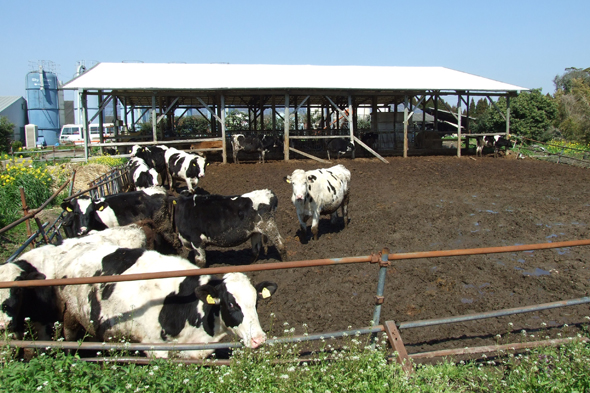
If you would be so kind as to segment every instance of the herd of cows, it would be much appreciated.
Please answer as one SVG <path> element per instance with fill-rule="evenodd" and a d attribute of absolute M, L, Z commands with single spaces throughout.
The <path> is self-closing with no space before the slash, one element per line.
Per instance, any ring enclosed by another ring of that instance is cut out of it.
<path fill-rule="evenodd" d="M 263 248 L 274 245 L 286 261 L 287 253 L 276 223 L 277 196 L 270 189 L 254 190 L 242 195 L 212 195 L 196 186 L 205 173 L 207 161 L 201 156 L 161 145 L 150 147 L 134 146 L 129 164 L 136 190 L 96 199 L 83 196 L 62 202 L 65 215 L 63 227 L 68 237 L 61 244 L 43 246 L 25 253 L 16 261 L 0 265 L 0 281 L 37 280 L 118 275 L 196 269 L 206 262 L 205 248 L 209 245 L 232 247 L 251 240 L 254 262 Z M 256 348 L 266 340 L 256 312 L 257 302 L 269 298 L 277 289 L 277 283 L 266 281 L 253 285 L 243 273 L 229 273 L 220 278 L 208 275 L 102 284 L 73 285 L 50 287 L 16 287 L 0 290 L 0 329 L 21 338 L 28 326 L 33 326 L 40 340 L 54 337 L 56 322 L 62 324 L 64 338 L 69 342 L 89 335 L 100 342 L 123 337 L 133 342 L 154 343 L 164 342 L 193 343 L 215 342 L 232 332 L 248 347 Z M 311 234 L 317 240 L 319 215 L 331 214 L 333 223 L 340 208 L 347 226 L 350 173 L 342 164 L 329 168 L 306 171 L 296 170 L 284 180 L 293 186 L 292 199 L 304 237 L 307 233 L 307 221 L 312 217 Z M 212 350 L 182 351 L 180 356 L 186 358 L 205 358 Z M 145 351 L 148 356 L 167 357 L 167 351 Z M 179 178 L 188 188 L 177 194 L 175 186 Z"/>

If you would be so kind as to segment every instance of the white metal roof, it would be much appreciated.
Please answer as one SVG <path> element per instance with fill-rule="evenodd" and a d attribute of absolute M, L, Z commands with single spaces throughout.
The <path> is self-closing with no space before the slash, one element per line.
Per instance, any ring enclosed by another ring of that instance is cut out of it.
<path fill-rule="evenodd" d="M 167 63 L 100 63 L 80 76 L 66 83 L 63 89 L 108 90 L 213 90 L 234 89 L 238 90 L 275 89 L 322 89 L 390 91 L 395 90 L 458 90 L 488 92 L 510 92 L 528 90 L 524 87 L 509 84 L 443 67 L 348 66 L 288 65 L 233 64 L 189 64 Z"/>

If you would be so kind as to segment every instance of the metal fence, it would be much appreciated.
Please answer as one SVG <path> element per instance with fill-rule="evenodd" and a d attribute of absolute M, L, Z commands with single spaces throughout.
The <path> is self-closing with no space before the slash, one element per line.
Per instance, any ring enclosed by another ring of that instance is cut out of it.
<path fill-rule="evenodd" d="M 196 276 L 234 272 L 244 272 L 313 267 L 357 263 L 379 264 L 378 284 L 373 313 L 373 326 L 363 328 L 310 335 L 278 338 L 266 341 L 270 343 L 301 342 L 343 337 L 359 334 L 376 334 L 384 331 L 387 335 L 391 346 L 395 351 L 395 357 L 407 372 L 412 372 L 412 364 L 409 359 L 425 359 L 443 356 L 491 353 L 499 351 L 500 346 L 491 346 L 467 348 L 408 354 L 399 331 L 405 329 L 486 319 L 576 305 L 590 303 L 590 297 L 492 311 L 481 313 L 447 317 L 436 319 L 398 323 L 387 321 L 380 326 L 380 316 L 385 297 L 384 290 L 387 271 L 393 261 L 424 258 L 432 258 L 473 255 L 514 252 L 590 245 L 590 239 L 584 240 L 499 247 L 390 254 L 386 248 L 379 253 L 366 256 L 273 263 L 254 265 L 208 268 L 187 270 L 124 275 L 24 281 L 0 282 L 0 288 L 31 287 L 62 285 L 74 285 L 113 282 L 147 280 L 163 278 Z M 230 348 L 242 347 L 240 343 L 95 343 L 39 341 L 4 341 L 0 345 L 18 348 L 48 348 L 106 350 L 171 350 L 175 351 Z M 507 344 L 501 346 L 505 350 L 517 350 L 545 345 L 560 345 L 572 339 L 566 339 Z M 148 358 L 132 358 L 102 358 L 84 359 L 90 361 L 121 361 L 137 363 L 149 362 Z M 181 360 L 188 363 L 197 363 L 201 360 L 187 361 Z"/>

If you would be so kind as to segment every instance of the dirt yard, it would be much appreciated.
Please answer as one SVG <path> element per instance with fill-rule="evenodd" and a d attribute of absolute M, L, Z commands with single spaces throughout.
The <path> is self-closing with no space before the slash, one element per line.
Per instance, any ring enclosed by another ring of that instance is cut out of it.
<path fill-rule="evenodd" d="M 538 161 L 501 158 L 414 157 L 405 159 L 389 158 L 389 165 L 373 159 L 339 160 L 352 172 L 349 228 L 345 230 L 342 223 L 331 227 L 328 215 L 321 219 L 319 240 L 302 243 L 297 235 L 298 225 L 294 207 L 290 201 L 291 186 L 282 179 L 296 169 L 311 169 L 330 166 L 306 160 L 275 161 L 264 164 L 251 163 L 219 165 L 213 162 L 199 185 L 208 192 L 229 195 L 265 188 L 271 188 L 279 197 L 277 220 L 291 261 L 369 255 L 388 247 L 392 253 L 488 247 L 541 243 L 589 238 L 590 210 L 590 170 Z M 399 322 L 446 317 L 578 298 L 588 296 L 590 287 L 589 246 L 540 251 L 397 261 L 388 269 L 381 321 L 392 320 Z M 280 287 L 273 298 L 259 306 L 261 323 L 273 335 L 282 336 L 285 321 L 295 329 L 295 334 L 328 332 L 369 326 L 373 313 L 379 267 L 371 263 L 249 273 L 253 281 L 274 280 Z M 587 305 L 478 321 L 402 330 L 402 337 L 410 353 L 447 348 L 495 344 L 497 334 L 503 335 L 501 342 L 522 341 L 521 330 L 525 328 L 529 340 L 538 340 L 564 331 L 572 336 L 590 313 Z M 239 265 L 250 263 L 249 243 L 238 249 L 208 248 L 207 255 L 209 266 Z M 279 253 L 272 247 L 258 263 L 279 262 Z"/>

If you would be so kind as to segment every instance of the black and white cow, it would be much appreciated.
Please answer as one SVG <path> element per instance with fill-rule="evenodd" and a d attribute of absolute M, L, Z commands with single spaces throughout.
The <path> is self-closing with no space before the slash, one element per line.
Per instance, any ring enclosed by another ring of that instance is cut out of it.
<path fill-rule="evenodd" d="M 52 287 L 13 287 L 13 288 L 0 288 L 0 331 L 13 334 L 18 338 L 22 338 L 27 328 L 26 320 L 30 321 L 31 327 L 37 334 L 37 339 L 43 340 L 52 339 L 52 328 L 54 323 L 60 320 L 60 313 L 55 300 Z M 25 260 L 20 260 L 0 265 L 0 281 L 42 280 L 47 277 Z"/>
<path fill-rule="evenodd" d="M 169 185 L 170 181 L 168 173 L 168 167 L 165 155 L 165 153 L 168 149 L 168 147 L 164 145 L 150 146 L 145 146 L 133 145 L 131 152 L 131 158 L 136 157 L 141 159 L 151 168 L 155 169 L 160 176 L 161 185 Z"/>
<path fill-rule="evenodd" d="M 131 157 L 128 163 L 130 174 L 134 184 L 136 190 L 140 190 L 151 187 L 161 185 L 162 183 L 161 178 L 156 169 L 149 167 L 144 160 L 138 157 Z"/>
<path fill-rule="evenodd" d="M 270 297 L 278 289 L 274 282 L 262 282 L 254 287 L 243 273 L 229 273 L 218 279 L 208 275 L 87 285 L 66 286 L 58 288 L 58 296 L 65 305 L 64 332 L 67 340 L 77 339 L 80 326 L 98 341 L 107 341 L 123 337 L 134 342 L 159 343 L 204 343 L 217 342 L 229 333 L 237 335 L 247 347 L 256 348 L 265 342 L 266 336 L 260 325 L 256 308 L 258 300 Z M 112 246 L 100 247 L 89 245 L 86 251 L 67 264 L 66 277 L 78 277 L 102 275 L 121 275 L 165 271 L 193 270 L 197 267 L 179 256 L 164 256 L 153 251 L 121 248 Z M 190 359 L 206 358 L 213 350 L 180 351 L 180 357 Z M 145 351 L 148 356 L 167 357 L 168 351 Z"/>
<path fill-rule="evenodd" d="M 18 260 L 0 266 L 0 281 L 40 280 L 61 278 L 65 273 L 66 266 L 63 261 L 66 256 L 70 259 L 86 251 L 87 245 L 91 244 L 100 247 L 106 245 L 135 248 L 146 246 L 147 238 L 143 228 L 133 224 L 128 226 L 109 229 L 98 232 L 92 232 L 83 238 L 65 239 L 61 245 L 48 245 L 36 248 L 21 255 Z M 55 297 L 53 287 L 15 287 L 8 289 L 0 288 L 0 330 L 6 330 L 14 333 L 22 337 L 25 327 L 25 318 L 29 319 L 32 326 L 37 333 L 39 339 L 52 339 L 54 323 L 62 320 L 63 309 Z"/>
<path fill-rule="evenodd" d="M 270 189 L 252 191 L 241 196 L 197 195 L 189 196 L 181 195 L 174 199 L 174 218 L 175 228 L 184 247 L 194 250 L 195 254 L 194 259 L 197 264 L 206 262 L 205 248 L 208 244 L 223 247 L 232 247 L 240 245 L 250 239 L 252 244 L 253 262 L 258 259 L 262 247 L 266 245 L 266 239 L 270 241 L 279 251 L 283 260 L 287 258 L 285 247 L 277 226 L 274 216 L 278 203 L 277 197 Z"/>
<path fill-rule="evenodd" d="M 66 235 L 81 236 L 92 230 L 101 230 L 114 227 L 127 225 L 145 219 L 154 219 L 159 212 L 166 208 L 166 191 L 161 187 L 153 187 L 138 191 L 114 194 L 95 200 L 84 196 L 64 202 L 60 206 L 67 212 L 63 227 L 67 227 Z"/>
<path fill-rule="evenodd" d="M 243 151 L 246 153 L 259 153 L 259 163 L 265 161 L 265 154 L 269 152 L 270 148 L 275 148 L 281 146 L 279 138 L 268 135 L 264 135 L 260 138 L 256 136 L 246 136 L 242 134 L 236 134 L 232 136 L 231 143 L 234 163 L 239 163 L 238 156 L 239 151 Z"/>
<path fill-rule="evenodd" d="M 341 207 L 344 221 L 344 226 L 347 227 L 348 221 L 349 186 L 351 178 L 350 171 L 342 165 L 337 165 L 330 168 L 305 171 L 300 169 L 296 170 L 289 176 L 285 177 L 285 181 L 291 184 L 293 191 L 291 200 L 295 206 L 303 235 L 307 233 L 307 221 L 311 216 L 312 220 L 311 230 L 314 238 L 316 241 L 318 237 L 318 227 L 320 215 L 327 214 L 331 214 L 331 223 L 334 224 L 338 216 L 337 211 Z"/>
<path fill-rule="evenodd" d="M 493 136 L 482 136 L 476 137 L 476 156 L 483 156 L 483 149 L 486 147 L 494 147 L 494 157 L 497 158 L 499 151 L 503 147 L 507 152 L 509 148 L 513 147 L 513 142 L 501 135 L 495 135 Z"/>
<path fill-rule="evenodd" d="M 333 139 L 327 144 L 327 156 L 329 161 L 332 153 L 338 160 L 342 156 L 355 150 L 355 144 L 350 141 L 350 139 L 344 138 L 339 138 Z"/>
<path fill-rule="evenodd" d="M 194 193 L 200 178 L 205 175 L 206 161 L 204 157 L 172 148 L 168 148 L 165 152 L 165 156 L 168 168 L 168 173 L 170 177 L 170 188 L 171 190 L 175 179 L 179 179 L 185 181 L 190 193 Z"/>

